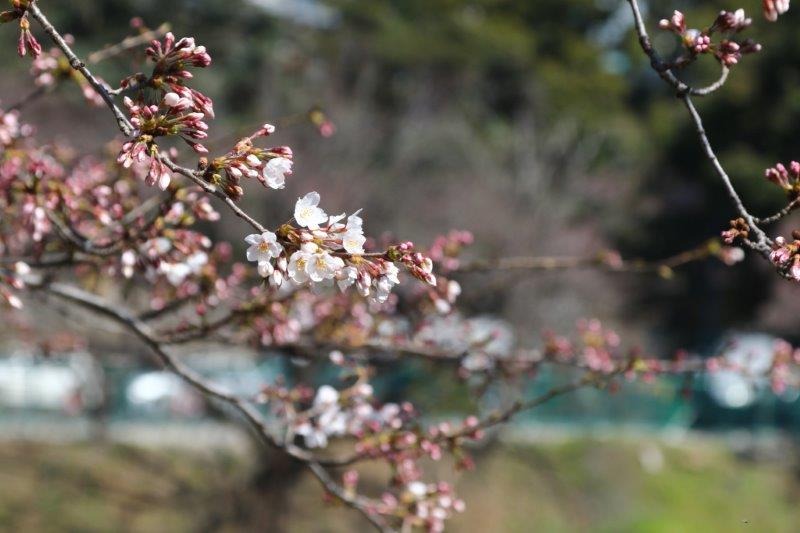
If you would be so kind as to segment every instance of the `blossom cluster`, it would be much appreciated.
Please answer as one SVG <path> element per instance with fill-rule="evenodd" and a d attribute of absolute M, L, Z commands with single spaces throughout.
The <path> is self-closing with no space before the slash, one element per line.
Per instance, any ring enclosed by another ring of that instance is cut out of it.
<path fill-rule="evenodd" d="M 413 276 L 432 286 L 436 286 L 432 260 L 420 253 L 414 252 L 412 243 L 406 242 L 391 248 L 384 254 L 366 254 L 364 246 L 366 241 L 363 231 L 363 221 L 358 212 L 349 215 L 343 214 L 330 216 L 319 206 L 320 196 L 317 192 L 311 192 L 296 201 L 293 218 L 298 227 L 287 224 L 280 227 L 277 233 L 266 231 L 261 234 L 250 234 L 244 239 L 249 246 L 246 259 L 257 264 L 259 274 L 274 287 L 280 287 L 287 280 L 298 286 L 310 285 L 316 289 L 337 285 L 342 292 L 354 284 L 362 297 L 368 297 L 379 303 L 386 302 L 394 286 L 400 283 L 398 276 L 400 271 L 395 262 L 400 263 Z"/>
<path fill-rule="evenodd" d="M 42 47 L 30 30 L 30 23 L 28 19 L 27 9 L 33 0 L 11 0 L 11 9 L 6 11 L 0 12 L 0 23 L 6 23 L 18 20 L 20 31 L 17 44 L 17 52 L 21 58 L 26 55 L 29 49 L 33 57 L 36 58 L 42 53 Z"/>
<path fill-rule="evenodd" d="M 388 519 L 406 528 L 417 527 L 432 531 L 443 531 L 446 520 L 465 509 L 465 503 L 454 495 L 452 486 L 445 482 L 424 482 L 421 459 L 442 460 L 448 451 L 456 460 L 458 468 L 472 468 L 472 461 L 462 448 L 463 441 L 481 439 L 485 435 L 476 416 L 469 416 L 460 423 L 441 422 L 426 428 L 419 424 L 419 414 L 409 402 L 379 404 L 369 381 L 369 370 L 359 366 L 339 351 L 330 353 L 330 361 L 345 371 L 345 377 L 355 377 L 353 384 L 341 390 L 323 384 L 315 392 L 302 385 L 290 388 L 278 385 L 265 387 L 259 401 L 270 404 L 275 415 L 287 423 L 289 436 L 299 437 L 308 449 L 327 448 L 332 438 L 353 440 L 356 457 L 385 461 L 392 471 L 391 487 L 376 498 L 364 498 L 367 511 Z M 342 475 L 342 487 L 350 495 L 358 494 L 359 471 L 351 468 Z"/>
<path fill-rule="evenodd" d="M 265 186 L 274 189 L 284 189 L 286 176 L 292 174 L 293 156 L 292 149 L 287 146 L 281 146 L 264 149 L 256 147 L 253 142 L 254 138 L 270 136 L 275 130 L 274 126 L 265 124 L 251 135 L 242 139 L 226 154 L 203 163 L 203 176 L 206 181 L 219 186 L 233 199 L 238 199 L 244 194 L 240 182 L 242 177 L 255 178 Z"/>
<path fill-rule="evenodd" d="M 747 18 L 743 9 L 739 9 L 734 12 L 722 11 L 708 28 L 701 30 L 688 27 L 685 16 L 682 12 L 676 10 L 669 19 L 663 19 L 658 23 L 661 29 L 672 32 L 680 38 L 682 44 L 688 55 L 680 58 L 675 62 L 679 67 L 692 61 L 702 54 L 711 54 L 723 65 L 730 67 L 738 63 L 742 56 L 760 51 L 762 46 L 751 39 L 739 41 L 734 40 L 733 36 L 741 32 L 751 25 L 752 20 Z M 715 33 L 721 34 L 719 41 L 715 43 L 713 39 Z"/>
<path fill-rule="evenodd" d="M 145 183 L 152 186 L 157 184 L 160 189 L 165 190 L 171 181 L 171 172 L 162 159 L 161 153 L 155 139 L 161 136 L 179 136 L 198 153 L 207 153 L 206 148 L 197 141 L 207 138 L 208 125 L 203 121 L 204 114 L 190 110 L 193 106 L 192 101 L 173 92 L 169 92 L 164 96 L 159 105 L 141 105 L 126 97 L 124 101 L 131 117 L 130 122 L 136 129 L 136 139 L 124 142 L 117 161 L 127 169 L 135 163 L 145 164 L 149 159 L 149 169 Z"/>
<path fill-rule="evenodd" d="M 765 170 L 765 175 L 766 179 L 780 187 L 787 195 L 790 200 L 794 200 L 800 197 L 800 162 L 795 161 L 791 161 L 787 167 L 781 163 L 777 163 L 776 165 Z"/>
<path fill-rule="evenodd" d="M 379 503 L 374 505 L 374 509 L 378 514 L 401 517 L 401 527 L 407 530 L 414 528 L 420 528 L 433 533 L 445 531 L 445 521 L 449 519 L 456 513 L 461 513 L 467 508 L 464 501 L 454 496 L 452 487 L 448 482 L 428 483 L 421 481 L 412 481 L 405 486 L 398 497 L 391 493 L 383 493 Z"/>
<path fill-rule="evenodd" d="M 800 232 L 793 232 L 793 242 L 788 242 L 784 237 L 780 236 L 775 239 L 772 250 L 769 256 L 771 262 L 782 272 L 790 278 L 800 282 Z"/>
<path fill-rule="evenodd" d="M 193 106 L 193 111 L 201 113 L 210 118 L 214 118 L 213 101 L 207 96 L 195 89 L 187 86 L 186 82 L 192 79 L 193 75 L 189 67 L 205 68 L 211 65 L 211 57 L 204 46 L 197 45 L 193 37 L 184 37 L 176 41 L 174 34 L 169 31 L 163 41 L 153 40 L 145 53 L 155 64 L 150 77 L 140 73 L 123 80 L 121 86 L 124 90 L 136 92 L 139 98 L 145 98 L 144 93 L 146 89 L 155 90 L 162 96 L 169 92 L 173 92 L 191 101 Z"/>
<path fill-rule="evenodd" d="M 197 45 L 192 37 L 186 37 L 176 41 L 175 36 L 170 32 L 165 37 L 163 43 L 155 39 L 146 51 L 147 56 L 156 63 L 151 75 L 137 74 L 122 81 L 121 88 L 131 95 L 125 97 L 124 102 L 135 130 L 132 139 L 123 144 L 118 162 L 129 168 L 133 163 L 148 165 L 146 182 L 164 189 L 170 184 L 171 174 L 164 160 L 164 156 L 155 140 L 160 137 L 180 136 L 196 153 L 205 154 L 208 150 L 199 142 L 207 137 L 208 126 L 205 119 L 214 117 L 213 104 L 211 99 L 193 88 L 186 86 L 185 82 L 193 77 L 189 67 L 205 68 L 211 64 L 211 57 L 203 46 Z"/>
<path fill-rule="evenodd" d="M 20 122 L 19 117 L 19 112 L 15 111 L 5 111 L 0 108 L 0 154 L 2 154 L 6 147 L 10 146 L 19 139 L 30 136 L 34 130 L 30 125 Z"/>

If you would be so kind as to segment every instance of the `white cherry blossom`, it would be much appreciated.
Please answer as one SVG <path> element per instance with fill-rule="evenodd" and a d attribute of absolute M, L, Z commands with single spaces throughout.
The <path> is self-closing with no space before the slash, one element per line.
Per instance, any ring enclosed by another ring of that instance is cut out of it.
<path fill-rule="evenodd" d="M 363 210 L 359 209 L 359 210 L 350 215 L 347 219 L 346 228 L 346 232 L 357 231 L 363 233 L 363 219 L 358 214 Z"/>
<path fill-rule="evenodd" d="M 366 240 L 365 236 L 360 231 L 350 230 L 345 232 L 342 238 L 342 243 L 343 247 L 348 253 L 360 255 L 364 253 L 364 244 Z"/>
<path fill-rule="evenodd" d="M 318 207 L 320 196 L 316 191 L 307 194 L 302 198 L 298 198 L 294 212 L 294 220 L 302 227 L 306 227 L 312 230 L 317 230 L 328 218 L 324 210 Z"/>
<path fill-rule="evenodd" d="M 408 491 L 417 499 L 422 499 L 427 495 L 428 489 L 426 484 L 419 481 L 415 481 L 408 484 L 407 487 Z"/>
<path fill-rule="evenodd" d="M 270 187 L 274 189 L 282 189 L 285 185 L 285 176 L 292 173 L 293 160 L 282 157 L 276 157 L 268 161 L 264 167 L 262 173 L 266 183 Z"/>
<path fill-rule="evenodd" d="M 185 281 L 188 276 L 199 273 L 203 266 L 207 265 L 208 259 L 208 255 L 204 252 L 200 251 L 195 253 L 190 256 L 182 263 L 174 263 L 162 262 L 159 266 L 159 272 L 165 275 L 169 283 L 175 286 L 179 286 Z"/>
<path fill-rule="evenodd" d="M 355 267 L 351 266 L 347 266 L 339 271 L 336 276 L 339 289 L 343 292 L 349 287 L 357 280 L 358 276 L 358 271 Z"/>
<path fill-rule="evenodd" d="M 344 262 L 341 258 L 333 256 L 325 250 L 317 253 L 313 254 L 312 258 L 306 263 L 306 271 L 310 279 L 315 282 L 320 282 L 324 280 L 329 280 L 333 279 L 337 272 L 344 268 Z"/>
<path fill-rule="evenodd" d="M 266 278 L 270 277 L 274 272 L 274 268 L 270 261 L 259 261 L 257 268 L 258 272 L 261 277 Z"/>
<path fill-rule="evenodd" d="M 279 256 L 284 249 L 277 241 L 277 235 L 269 230 L 261 234 L 250 234 L 245 238 L 245 242 L 251 245 L 246 252 L 248 261 L 259 262 L 268 261 L 273 258 Z"/>
<path fill-rule="evenodd" d="M 307 272 L 307 266 L 313 259 L 313 254 L 301 248 L 301 249 L 292 254 L 289 260 L 287 271 L 290 279 L 297 284 L 303 284 L 309 280 L 309 276 Z"/>

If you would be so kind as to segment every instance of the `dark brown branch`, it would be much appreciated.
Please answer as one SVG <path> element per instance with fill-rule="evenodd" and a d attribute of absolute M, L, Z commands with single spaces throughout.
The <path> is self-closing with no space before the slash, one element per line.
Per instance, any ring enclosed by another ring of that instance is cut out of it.
<path fill-rule="evenodd" d="M 381 519 L 370 512 L 361 498 L 348 495 L 333 479 L 317 458 L 309 452 L 290 443 L 281 443 L 273 436 L 260 412 L 252 403 L 227 391 L 220 387 L 207 381 L 200 375 L 173 356 L 156 340 L 150 327 L 127 311 L 109 303 L 99 297 L 71 286 L 59 283 L 44 283 L 38 286 L 31 286 L 61 299 L 92 311 L 111 320 L 124 327 L 142 341 L 156 356 L 163 365 L 204 396 L 224 403 L 232 407 L 256 433 L 262 442 L 274 449 L 280 450 L 305 464 L 325 488 L 329 492 L 338 498 L 350 507 L 358 511 L 379 531 L 391 531 Z"/>
<path fill-rule="evenodd" d="M 165 165 L 173 172 L 182 175 L 186 177 L 199 186 L 207 193 L 216 197 L 228 206 L 234 213 L 237 216 L 246 222 L 260 233 L 268 231 L 267 228 L 257 221 L 238 206 L 234 200 L 223 191 L 215 186 L 205 181 L 196 171 L 179 165 L 167 158 L 161 158 Z"/>
<path fill-rule="evenodd" d="M 86 254 L 91 255 L 105 257 L 117 254 L 122 248 L 122 241 L 116 241 L 104 246 L 98 246 L 90 240 L 79 235 L 66 223 L 57 215 L 51 212 L 47 213 L 48 218 L 62 238 L 73 246 L 78 250 Z"/>

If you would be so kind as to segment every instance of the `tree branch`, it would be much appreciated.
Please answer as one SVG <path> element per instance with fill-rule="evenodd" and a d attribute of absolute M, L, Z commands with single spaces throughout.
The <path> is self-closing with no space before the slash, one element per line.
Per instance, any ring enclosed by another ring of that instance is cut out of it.
<path fill-rule="evenodd" d="M 718 241 L 714 239 L 699 246 L 658 261 L 650 261 L 642 259 L 624 259 L 614 260 L 609 258 L 608 253 L 599 253 L 594 256 L 585 257 L 533 256 L 507 257 L 495 259 L 476 260 L 460 266 L 453 271 L 460 273 L 492 271 L 537 270 L 545 271 L 596 268 L 612 272 L 647 273 L 657 273 L 678 268 L 687 264 L 705 259 L 714 255 L 714 246 Z"/>
<path fill-rule="evenodd" d="M 100 96 L 112 112 L 115 117 L 118 126 L 120 130 L 126 137 L 130 137 L 134 131 L 133 127 L 119 107 L 116 104 L 106 88 L 90 71 L 84 62 L 80 60 L 71 48 L 38 7 L 37 2 L 33 1 L 28 4 L 27 13 L 42 26 L 43 30 L 47 33 L 56 45 L 65 55 L 71 67 L 82 74 Z"/>
<path fill-rule="evenodd" d="M 628 0 L 632 10 L 634 19 L 634 23 L 641 47 L 650 60 L 651 66 L 659 75 L 663 80 L 669 84 L 680 94 L 688 94 L 694 96 L 708 96 L 723 86 L 727 80 L 729 70 L 727 66 L 722 66 L 721 74 L 718 80 L 708 86 L 696 89 L 688 85 L 675 76 L 669 63 L 665 62 L 659 55 L 651 43 L 637 0 Z"/>
<path fill-rule="evenodd" d="M 149 44 L 152 40 L 162 38 L 171 28 L 169 23 L 162 23 L 159 27 L 153 30 L 145 31 L 138 35 L 126 37 L 120 42 L 91 53 L 87 57 L 87 63 L 94 64 L 122 54 L 137 47 Z"/>
<path fill-rule="evenodd" d="M 251 403 L 208 381 L 171 354 L 155 339 L 151 328 L 126 310 L 113 305 L 99 297 L 69 285 L 43 282 L 39 285 L 30 285 L 58 298 L 95 312 L 121 325 L 141 340 L 156 356 L 163 365 L 204 396 L 218 400 L 232 407 L 247 423 L 263 442 L 271 448 L 279 450 L 304 463 L 324 487 L 328 491 L 350 507 L 358 511 L 379 531 L 392 531 L 382 520 L 369 510 L 363 499 L 348 495 L 333 479 L 317 458 L 309 452 L 290 443 L 280 443 L 270 432 L 266 422 L 256 407 Z"/>
<path fill-rule="evenodd" d="M 757 224 L 755 219 L 745 207 L 731 180 L 714 151 L 704 127 L 703 122 L 692 101 L 691 96 L 706 96 L 723 86 L 727 78 L 727 68 L 723 66 L 723 72 L 721 78 L 713 84 L 703 89 L 695 90 L 678 79 L 660 57 L 652 45 L 637 0 L 627 0 L 632 10 L 636 30 L 642 50 L 650 58 L 651 66 L 659 75 L 666 82 L 673 87 L 689 112 L 702 147 L 718 176 L 723 183 L 730 198 L 740 216 L 744 218 L 755 234 L 756 238 L 755 242 L 749 243 L 751 247 L 765 256 L 769 255 L 771 242 Z"/>

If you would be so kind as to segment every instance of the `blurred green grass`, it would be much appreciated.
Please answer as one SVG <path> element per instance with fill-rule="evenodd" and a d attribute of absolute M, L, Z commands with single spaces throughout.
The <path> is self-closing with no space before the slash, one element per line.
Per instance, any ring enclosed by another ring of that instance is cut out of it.
<path fill-rule="evenodd" d="M 719 443 L 703 440 L 675 447 L 640 441 L 581 439 L 558 444 L 506 445 L 479 454 L 480 470 L 459 475 L 458 491 L 468 501 L 468 511 L 452 521 L 450 531 L 526 531 L 674 532 L 679 531 L 796 531 L 800 520 L 800 507 L 796 503 L 800 488 L 791 457 L 761 462 L 737 458 Z M 268 473 L 256 484 L 251 461 L 222 452 L 155 451 L 119 445 L 7 443 L 0 445 L 0 531 L 70 531 L 93 532 L 120 531 L 240 531 L 343 532 L 366 530 L 366 526 L 350 511 L 323 504 L 319 487 L 310 477 L 291 475 L 292 469 Z M 659 450 L 664 466 L 657 472 L 643 470 L 640 458 L 643 449 Z M 378 487 L 374 472 L 366 473 L 364 488 Z M 445 474 L 448 465 L 437 466 Z"/>

